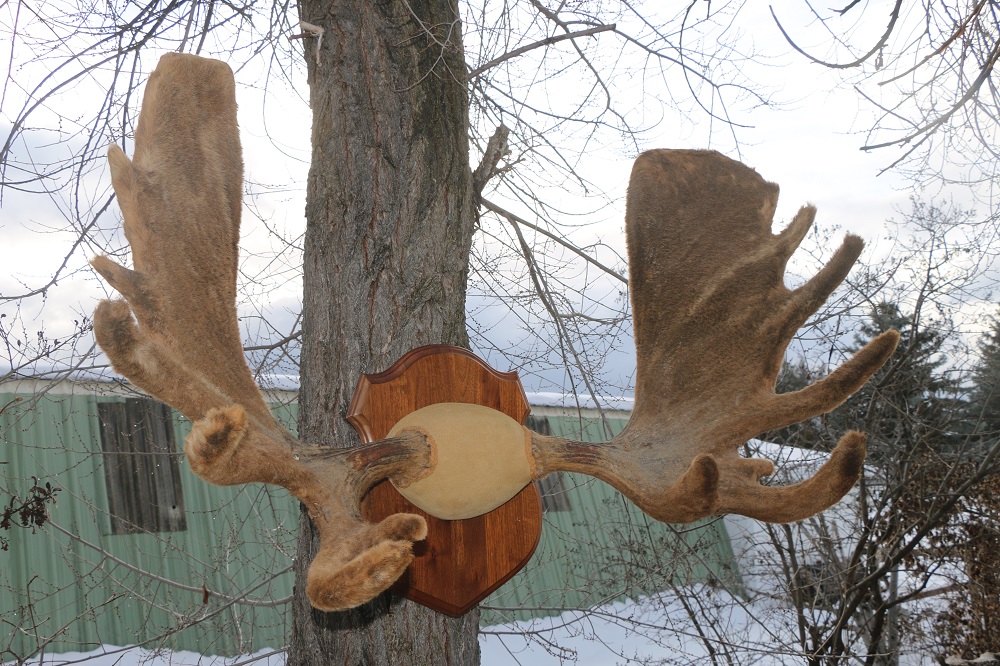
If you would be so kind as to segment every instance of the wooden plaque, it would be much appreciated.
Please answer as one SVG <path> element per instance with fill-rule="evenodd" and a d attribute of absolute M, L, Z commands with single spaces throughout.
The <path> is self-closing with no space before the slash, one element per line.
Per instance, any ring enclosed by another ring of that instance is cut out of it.
<path fill-rule="evenodd" d="M 403 596 L 445 614 L 459 616 L 469 610 L 510 578 L 528 562 L 540 540 L 542 520 L 541 499 L 535 483 L 529 484 L 511 500 L 491 512 L 471 519 L 448 521 L 430 516 L 401 496 L 387 480 L 372 488 L 362 503 L 362 514 L 367 521 L 376 522 L 394 513 L 405 512 L 425 516 L 428 526 L 428 537 L 414 545 L 415 559 L 392 589 Z M 530 411 L 525 393 L 515 372 L 498 372 L 467 350 L 447 345 L 430 345 L 411 350 L 385 372 L 360 377 L 349 411 L 348 419 L 366 443 L 384 438 L 393 425 L 405 415 L 432 404 L 447 402 L 478 404 L 499 410 L 523 425 Z"/>

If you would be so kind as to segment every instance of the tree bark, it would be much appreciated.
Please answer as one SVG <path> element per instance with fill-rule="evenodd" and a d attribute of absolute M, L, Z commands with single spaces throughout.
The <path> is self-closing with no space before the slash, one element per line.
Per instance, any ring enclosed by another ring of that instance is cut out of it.
<path fill-rule="evenodd" d="M 341 447 L 358 445 L 358 437 L 344 419 L 360 373 L 382 371 L 412 347 L 433 343 L 467 345 L 465 301 L 471 239 L 477 216 L 469 162 L 467 78 L 457 4 L 454 0 L 306 0 L 300 3 L 301 19 L 325 29 L 317 59 L 317 39 L 304 39 L 313 114 L 312 161 L 307 189 L 299 435 L 304 441 Z M 305 572 L 319 544 L 310 521 L 303 512 L 296 561 L 296 582 L 289 664 L 295 666 L 341 664 L 477 664 L 479 611 L 453 620 L 389 593 L 349 613 L 322 613 L 312 608 L 304 594 Z"/>

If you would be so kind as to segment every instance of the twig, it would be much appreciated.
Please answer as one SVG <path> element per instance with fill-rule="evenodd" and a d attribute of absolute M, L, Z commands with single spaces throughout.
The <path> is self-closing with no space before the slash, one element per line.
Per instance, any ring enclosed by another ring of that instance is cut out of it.
<path fill-rule="evenodd" d="M 205 591 L 205 586 L 191 586 L 160 576 L 131 564 L 113 555 L 102 547 L 88 541 L 55 523 L 49 520 L 48 525 L 65 535 L 97 552 L 103 557 L 134 572 L 179 589 L 203 595 Z M 254 600 L 245 598 L 245 593 L 237 596 L 230 596 L 215 592 L 209 591 L 210 595 L 219 599 L 225 603 L 261 607 L 271 607 L 289 604 L 292 600 L 291 596 L 273 600 Z M 291 570 L 291 564 L 273 575 L 271 580 Z"/>
<path fill-rule="evenodd" d="M 772 17 L 777 27 L 788 44 L 796 51 L 814 63 L 833 69 L 845 69 L 859 66 L 881 50 L 885 45 L 892 34 L 899 17 L 902 4 L 902 0 L 896 0 L 890 15 L 890 19 L 883 34 L 872 48 L 866 53 L 853 61 L 846 63 L 833 63 L 814 57 L 803 49 L 792 39 L 781 24 L 773 8 L 770 8 Z"/>
<path fill-rule="evenodd" d="M 489 69 L 503 62 L 514 58 L 534 49 L 553 44 L 564 40 L 593 35 L 603 32 L 616 30 L 617 24 L 610 24 L 595 27 L 585 30 L 553 36 L 538 41 L 521 47 L 497 57 L 469 72 L 469 79 L 473 80 Z"/>
<path fill-rule="evenodd" d="M 290 39 L 316 38 L 315 55 L 316 66 L 320 66 L 320 50 L 325 29 L 322 27 L 300 20 L 299 24 L 302 32 L 298 34 L 289 36 Z"/>
<path fill-rule="evenodd" d="M 624 276 L 585 253 L 581 249 L 555 234 L 529 222 L 484 198 L 480 197 L 480 201 L 483 206 L 507 219 L 510 223 L 522 225 L 553 240 L 576 254 L 591 264 L 627 285 L 629 281 Z"/>
<path fill-rule="evenodd" d="M 476 194 L 480 195 L 490 179 L 498 173 L 497 166 L 500 160 L 508 151 L 508 143 L 509 129 L 501 123 L 488 141 L 482 160 L 473 173 L 473 183 Z"/>

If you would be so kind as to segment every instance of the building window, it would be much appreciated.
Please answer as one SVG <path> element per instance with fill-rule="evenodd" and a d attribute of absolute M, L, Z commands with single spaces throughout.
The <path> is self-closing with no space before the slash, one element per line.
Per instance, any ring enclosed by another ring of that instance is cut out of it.
<path fill-rule="evenodd" d="M 179 454 L 175 441 L 171 411 L 166 405 L 151 399 L 127 399 L 123 402 L 97 403 L 112 534 L 182 531 L 187 528 L 178 462 Z"/>
<path fill-rule="evenodd" d="M 571 507 L 568 493 L 562 472 L 555 472 L 536 482 L 541 494 L 543 514 L 554 511 L 570 511 Z M 551 427 L 547 418 L 543 416 L 529 415 L 526 424 L 529 429 L 540 434 L 550 436 L 552 435 Z"/>

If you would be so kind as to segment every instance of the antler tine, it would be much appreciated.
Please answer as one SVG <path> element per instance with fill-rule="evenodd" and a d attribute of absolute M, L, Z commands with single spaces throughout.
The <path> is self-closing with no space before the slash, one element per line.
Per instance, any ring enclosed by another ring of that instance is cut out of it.
<path fill-rule="evenodd" d="M 533 451 L 539 476 L 558 470 L 589 473 L 615 486 L 653 517 L 669 522 L 686 522 L 717 513 L 737 513 L 776 523 L 805 518 L 837 502 L 858 478 L 865 455 L 865 435 L 853 431 L 842 438 L 830 459 L 813 478 L 796 485 L 778 488 L 760 485 L 760 478 L 774 472 L 770 461 L 740 458 L 739 446 L 760 433 L 830 411 L 859 389 L 890 357 L 899 339 L 895 330 L 882 334 L 826 378 L 796 393 L 778 395 L 773 391 L 784 353 L 796 331 L 844 279 L 864 247 L 860 238 L 849 235 L 828 264 L 800 288 L 788 290 L 783 281 L 786 263 L 812 225 L 816 209 L 804 206 L 788 227 L 776 236 L 770 232 L 779 189 L 749 168 L 714 151 L 657 150 L 640 155 L 632 170 L 626 216 L 637 362 L 636 401 L 628 427 L 610 443 L 590 444 L 533 434 Z"/>
<path fill-rule="evenodd" d="M 154 396 L 178 409 L 195 422 L 184 448 L 194 473 L 219 486 L 259 482 L 282 485 L 305 504 L 320 533 L 320 549 L 309 570 L 307 592 L 314 606 L 323 610 L 342 610 L 364 603 L 396 581 L 413 558 L 411 543 L 427 535 L 423 517 L 398 513 L 375 525 L 362 521 L 358 507 L 363 493 L 384 477 L 405 485 L 430 467 L 430 449 L 425 436 L 412 430 L 357 450 L 339 450 L 304 446 L 274 420 L 247 366 L 240 338 L 235 305 L 242 188 L 242 159 L 237 125 L 234 76 L 228 65 L 191 54 L 165 54 L 148 80 L 136 131 L 134 156 L 131 162 L 117 145 L 108 150 L 112 182 L 123 213 L 125 234 L 132 248 L 134 271 L 125 268 L 106 257 L 96 257 L 91 264 L 126 300 L 102 301 L 95 311 L 95 336 L 116 370 Z"/>

